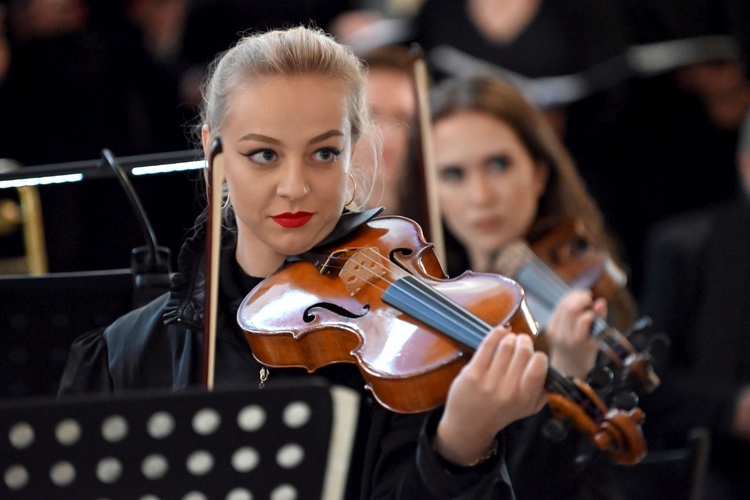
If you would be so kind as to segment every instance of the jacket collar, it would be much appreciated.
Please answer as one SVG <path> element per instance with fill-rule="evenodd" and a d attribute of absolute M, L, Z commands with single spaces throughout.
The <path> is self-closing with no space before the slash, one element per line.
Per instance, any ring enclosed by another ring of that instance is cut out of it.
<path fill-rule="evenodd" d="M 178 271 L 173 277 L 169 297 L 163 317 L 165 324 L 182 323 L 193 329 L 202 329 L 205 282 L 205 248 L 206 232 L 205 215 L 201 214 L 197 220 L 194 231 L 185 241 L 178 255 Z M 331 233 L 310 252 L 314 252 L 316 248 L 328 245 L 348 235 L 382 212 L 383 206 L 359 212 L 345 211 Z M 234 257 L 234 250 L 236 246 L 236 230 L 229 228 L 222 233 L 221 265 L 225 268 Z M 288 262 L 302 260 L 304 256 L 294 256 L 287 259 Z"/>

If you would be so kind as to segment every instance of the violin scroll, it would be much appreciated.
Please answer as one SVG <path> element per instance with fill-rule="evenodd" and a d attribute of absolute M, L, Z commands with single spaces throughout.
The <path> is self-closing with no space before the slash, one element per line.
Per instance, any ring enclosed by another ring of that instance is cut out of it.
<path fill-rule="evenodd" d="M 627 410 L 614 408 L 608 409 L 592 389 L 580 380 L 574 379 L 572 381 L 578 389 L 577 396 L 585 398 L 576 402 L 557 393 L 550 393 L 549 398 L 549 406 L 553 416 L 561 420 L 569 420 L 580 431 L 585 434 L 598 449 L 606 454 L 616 463 L 623 465 L 633 465 L 641 461 L 647 455 L 647 448 L 641 427 L 645 419 L 645 413 L 638 407 Z"/>

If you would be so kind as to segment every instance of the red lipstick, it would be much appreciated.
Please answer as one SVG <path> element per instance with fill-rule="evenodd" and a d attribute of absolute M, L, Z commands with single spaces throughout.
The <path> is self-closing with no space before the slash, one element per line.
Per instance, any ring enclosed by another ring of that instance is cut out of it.
<path fill-rule="evenodd" d="M 286 228 L 298 228 L 303 226 L 312 218 L 313 214 L 311 213 L 301 211 L 294 213 L 283 213 L 271 217 L 276 223 Z"/>

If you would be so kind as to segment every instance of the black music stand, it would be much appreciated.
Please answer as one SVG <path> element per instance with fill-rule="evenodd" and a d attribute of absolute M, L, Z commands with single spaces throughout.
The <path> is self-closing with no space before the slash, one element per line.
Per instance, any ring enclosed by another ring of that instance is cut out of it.
<path fill-rule="evenodd" d="M 245 499 L 294 498 L 298 499 L 343 498 L 359 406 L 359 394 L 351 389 L 329 385 L 313 376 L 304 380 L 285 382 L 259 389 L 203 391 L 199 390 L 180 393 L 132 393 L 117 398 L 85 397 L 55 402 L 48 399 L 0 404 L 0 497 L 8 500 L 49 498 L 60 499 Z"/>

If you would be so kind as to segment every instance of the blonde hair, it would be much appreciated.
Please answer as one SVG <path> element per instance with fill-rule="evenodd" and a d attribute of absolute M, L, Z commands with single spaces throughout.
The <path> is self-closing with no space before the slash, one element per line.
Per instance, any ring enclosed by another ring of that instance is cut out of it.
<path fill-rule="evenodd" d="M 318 75 L 327 80 L 339 83 L 345 95 L 353 143 L 365 136 L 370 139 L 362 142 L 378 150 L 380 144 L 364 96 L 366 70 L 361 60 L 347 47 L 337 42 L 322 30 L 300 26 L 244 36 L 230 49 L 220 54 L 209 66 L 203 89 L 199 128 L 205 124 L 209 130 L 211 141 L 221 134 L 222 127 L 230 110 L 230 98 L 243 82 L 254 77 L 308 75 Z M 366 205 L 371 194 L 377 163 L 370 165 L 353 165 L 350 173 L 354 176 L 357 187 L 354 198 L 348 206 L 355 209 Z M 376 150 L 373 158 L 379 158 Z"/>

